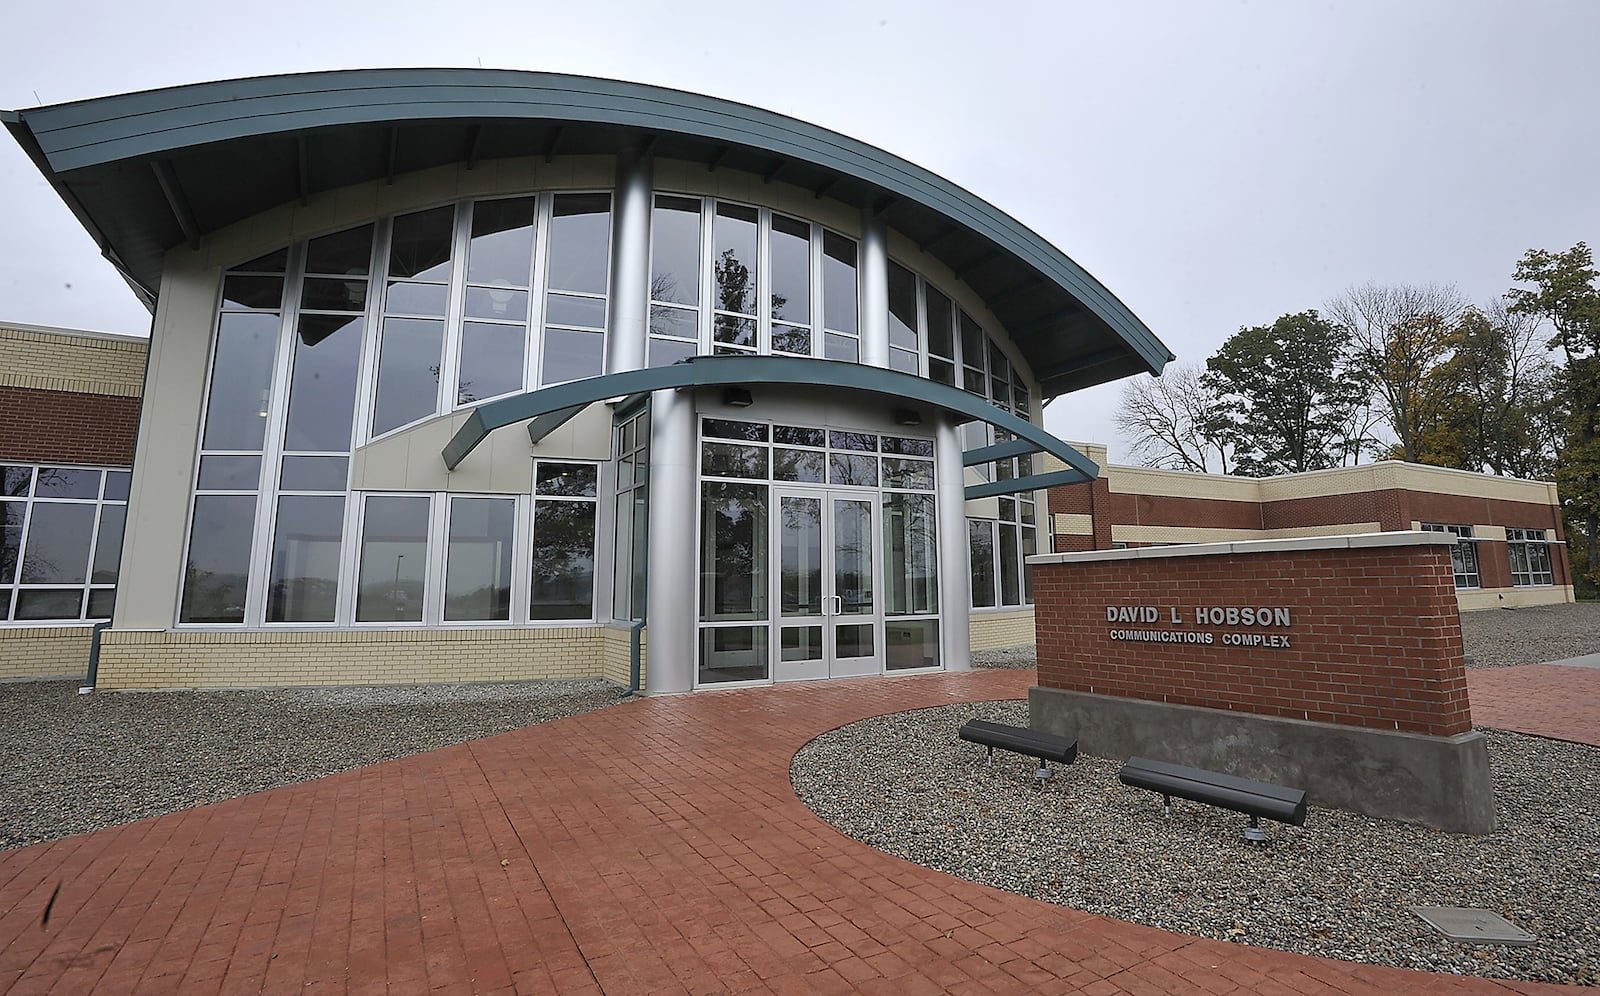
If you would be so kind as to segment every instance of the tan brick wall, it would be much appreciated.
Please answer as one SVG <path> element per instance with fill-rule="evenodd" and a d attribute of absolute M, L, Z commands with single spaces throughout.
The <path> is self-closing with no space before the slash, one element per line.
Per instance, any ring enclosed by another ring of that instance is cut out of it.
<path fill-rule="evenodd" d="M 0 627 L 0 680 L 12 679 L 72 676 L 83 677 L 87 672 L 92 626 L 55 627 Z"/>
<path fill-rule="evenodd" d="M 626 688 L 631 684 L 631 660 L 630 656 L 631 638 L 629 629 L 624 627 L 609 627 L 602 630 L 604 645 L 603 677 L 607 680 Z M 647 690 L 648 628 L 641 633 L 641 687 Z"/>
<path fill-rule="evenodd" d="M 969 619 L 970 632 L 969 645 L 971 650 L 980 651 L 1032 644 L 1035 640 L 1034 625 L 1034 609 L 1029 608 L 1016 611 L 984 611 L 971 613 Z"/>
<path fill-rule="evenodd" d="M 98 688 L 143 688 L 390 684 L 592 678 L 608 676 L 608 629 L 596 626 L 581 627 L 449 630 L 242 632 L 107 631 L 103 633 Z M 623 672 L 626 676 L 626 636 L 623 632 Z"/>
<path fill-rule="evenodd" d="M 0 325 L 0 385 L 42 390 L 136 398 L 141 394 L 147 344 L 142 338 L 89 334 L 39 328 L 22 328 Z"/>

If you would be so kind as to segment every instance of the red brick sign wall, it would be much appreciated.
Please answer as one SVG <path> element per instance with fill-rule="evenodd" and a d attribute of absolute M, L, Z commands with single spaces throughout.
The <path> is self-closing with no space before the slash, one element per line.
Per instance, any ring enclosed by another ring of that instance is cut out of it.
<path fill-rule="evenodd" d="M 1448 545 L 1415 545 L 1368 548 L 1307 549 L 1279 552 L 1118 558 L 1034 564 L 1039 683 L 1044 687 L 1366 727 L 1447 736 L 1470 730 L 1463 646 Z"/>

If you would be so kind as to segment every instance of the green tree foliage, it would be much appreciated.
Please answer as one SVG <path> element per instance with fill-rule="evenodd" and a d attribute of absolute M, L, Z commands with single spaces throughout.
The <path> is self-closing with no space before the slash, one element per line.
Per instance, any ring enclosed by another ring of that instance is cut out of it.
<path fill-rule="evenodd" d="M 1600 273 L 1585 242 L 1563 252 L 1530 249 L 1518 263 L 1512 279 L 1532 287 L 1514 287 L 1507 294 L 1512 312 L 1537 318 L 1552 331 L 1547 347 L 1557 352 L 1562 362 L 1556 382 L 1563 442 L 1555 476 L 1562 496 L 1570 534 L 1583 538 L 1583 557 L 1573 556 L 1575 565 L 1582 563 L 1591 593 L 1600 582 Z"/>
<path fill-rule="evenodd" d="M 1361 441 L 1350 436 L 1366 388 L 1346 368 L 1345 338 L 1343 332 L 1311 310 L 1278 318 L 1271 326 L 1243 327 L 1207 360 L 1206 385 L 1216 394 L 1234 444 L 1234 472 L 1248 477 L 1300 472 L 1339 466 L 1359 452 Z"/>

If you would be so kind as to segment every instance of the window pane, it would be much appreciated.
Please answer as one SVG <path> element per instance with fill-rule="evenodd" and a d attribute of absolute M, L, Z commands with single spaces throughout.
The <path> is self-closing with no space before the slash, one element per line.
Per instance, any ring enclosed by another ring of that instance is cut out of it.
<path fill-rule="evenodd" d="M 32 507 L 25 550 L 23 554 L 20 581 L 25 584 L 83 584 L 87 577 L 90 541 L 95 520 L 95 506 L 91 504 L 36 503 Z"/>
<path fill-rule="evenodd" d="M 546 331 L 544 344 L 542 384 L 546 386 L 599 375 L 603 372 L 604 356 L 604 333 L 551 328 Z"/>
<path fill-rule="evenodd" d="M 650 310 L 650 334 L 660 336 L 668 336 L 688 340 L 698 340 L 698 312 L 694 310 L 655 305 Z"/>
<path fill-rule="evenodd" d="M 351 278 L 327 278 L 305 277 L 302 288 L 302 310 L 323 311 L 358 312 L 365 309 L 368 287 L 367 278 L 361 274 Z"/>
<path fill-rule="evenodd" d="M 890 344 L 901 348 L 915 350 L 918 344 L 916 286 L 916 278 L 912 272 L 890 261 L 889 266 L 889 303 L 890 319 L 889 328 Z"/>
<path fill-rule="evenodd" d="M 595 503 L 584 501 L 541 501 L 536 503 L 532 542 L 532 581 L 530 591 L 530 619 L 589 619 L 593 613 L 595 523 Z"/>
<path fill-rule="evenodd" d="M 898 437 L 886 435 L 882 437 L 882 451 L 886 454 L 894 454 L 911 456 L 932 457 L 934 452 L 933 441 L 929 439 L 912 437 Z"/>
<path fill-rule="evenodd" d="M 389 269 L 389 276 L 431 281 L 449 281 L 454 226 L 454 206 L 445 206 L 394 218 L 392 230 Z"/>
<path fill-rule="evenodd" d="M 1000 576 L 1002 601 L 1006 605 L 1021 605 L 1020 564 L 1018 548 L 1018 527 L 1010 523 L 1000 523 L 999 528 Z"/>
<path fill-rule="evenodd" d="M 947 362 L 935 359 L 930 359 L 929 366 L 929 378 L 939 382 L 952 386 L 956 383 L 954 366 Z"/>
<path fill-rule="evenodd" d="M 606 302 L 604 298 L 583 297 L 571 295 L 552 294 L 547 297 L 546 325 L 565 325 L 604 329 L 606 318 Z"/>
<path fill-rule="evenodd" d="M 303 315 L 299 320 L 298 339 L 295 350 L 284 448 L 291 450 L 346 452 L 350 449 L 356 387 L 364 320 L 360 317 Z"/>
<path fill-rule="evenodd" d="M 652 300 L 693 305 L 698 304 L 700 260 L 701 203 L 695 199 L 657 195 L 652 219 L 652 244 L 650 296 Z"/>
<path fill-rule="evenodd" d="M 27 505 L 22 502 L 0 502 L 0 585 L 9 585 L 15 581 L 16 569 L 20 559 L 21 540 Z"/>
<path fill-rule="evenodd" d="M 488 498 L 456 498 L 450 504 L 449 545 L 447 553 L 444 617 L 447 621 L 475 620 L 484 621 L 503 621 L 509 619 L 514 521 L 514 504 L 510 499 Z"/>
<path fill-rule="evenodd" d="M 775 442 L 788 445 L 802 446 L 821 447 L 826 445 L 826 434 L 824 430 L 817 428 L 779 425 L 774 427 L 773 436 Z"/>
<path fill-rule="evenodd" d="M 765 679 L 768 674 L 768 626 L 721 627 L 701 630 L 697 673 L 700 684 Z"/>
<path fill-rule="evenodd" d="M 36 498 L 62 498 L 93 499 L 99 496 L 101 471 L 64 468 L 42 467 L 38 470 L 34 491 Z"/>
<path fill-rule="evenodd" d="M 767 525 L 767 487 L 763 485 L 707 482 L 703 484 L 701 576 L 701 611 L 703 620 L 765 620 L 767 616 L 767 570 L 768 548 Z"/>
<path fill-rule="evenodd" d="M 825 454 L 816 451 L 776 448 L 773 457 L 773 478 L 782 481 L 810 483 L 820 483 L 824 481 Z"/>
<path fill-rule="evenodd" d="M 80 587 L 66 590 L 22 590 L 17 593 L 15 620 L 75 620 L 81 618 L 83 591 Z"/>
<path fill-rule="evenodd" d="M 310 240 L 305 268 L 307 273 L 342 275 L 364 275 L 369 272 L 372 240 L 374 226 L 370 224 Z"/>
<path fill-rule="evenodd" d="M 810 322 L 810 227 L 808 223 L 773 214 L 770 239 L 771 273 L 771 318 L 803 324 Z"/>
<path fill-rule="evenodd" d="M 803 356 L 812 355 L 812 330 L 808 328 L 774 325 L 772 329 L 772 350 L 777 352 Z"/>
<path fill-rule="evenodd" d="M 843 485 L 874 487 L 878 486 L 878 459 L 874 456 L 839 453 L 830 453 L 829 458 L 829 483 Z"/>
<path fill-rule="evenodd" d="M 827 333 L 824 337 L 824 355 L 826 359 L 850 362 L 858 362 L 858 341 L 850 336 Z"/>
<path fill-rule="evenodd" d="M 768 439 L 769 429 L 768 424 L 727 419 L 706 418 L 702 422 L 702 432 L 704 436 L 750 442 L 764 442 Z"/>
<path fill-rule="evenodd" d="M 938 620 L 895 620 L 887 622 L 885 628 L 886 640 L 885 668 L 891 670 L 936 667 L 940 664 L 938 629 Z"/>
<path fill-rule="evenodd" d="M 1022 554 L 1023 562 L 1020 568 L 1023 579 L 1023 594 L 1025 603 L 1031 604 L 1034 600 L 1033 591 L 1033 581 L 1031 569 L 1026 563 L 1026 559 L 1037 553 L 1037 530 L 1025 527 L 1022 530 Z"/>
<path fill-rule="evenodd" d="M 91 581 L 95 583 L 115 583 L 117 579 L 126 514 L 126 505 L 106 505 L 101 508 L 91 575 Z"/>
<path fill-rule="evenodd" d="M 483 318 L 498 321 L 526 322 L 528 316 L 529 296 L 527 291 L 493 287 L 489 288 L 469 287 L 465 290 L 464 315 L 470 318 Z"/>
<path fill-rule="evenodd" d="M 550 289 L 606 294 L 609 268 L 610 200 L 609 194 L 581 194 L 577 195 L 556 195 L 550 232 L 548 278 Z"/>
<path fill-rule="evenodd" d="M 389 315 L 411 315 L 444 318 L 448 307 L 449 285 L 423 283 L 391 282 L 386 291 L 384 306 L 385 313 Z"/>
<path fill-rule="evenodd" d="M 962 361 L 966 366 L 982 370 L 985 356 L 986 340 L 982 330 L 971 317 L 962 311 L 959 316 L 959 322 L 962 351 Z"/>
<path fill-rule="evenodd" d="M 224 278 L 222 307 L 226 310 L 275 310 L 282 307 L 284 280 L 280 277 L 240 276 L 229 275 Z"/>
<path fill-rule="evenodd" d="M 347 489 L 348 457 L 314 457 L 288 456 L 283 459 L 279 489 L 285 491 L 332 491 L 343 492 Z"/>
<path fill-rule="evenodd" d="M 203 456 L 200 461 L 197 490 L 208 490 L 254 491 L 259 487 L 261 456 Z"/>
<path fill-rule="evenodd" d="M 996 605 L 993 523 L 987 520 L 968 519 L 969 553 L 972 581 L 972 603 L 974 607 L 986 607 Z"/>
<path fill-rule="evenodd" d="M 179 621 L 194 623 L 238 623 L 243 621 L 256 505 L 256 496 L 203 496 L 196 496 Z"/>
<path fill-rule="evenodd" d="M 693 342 L 667 339 L 652 339 L 649 345 L 648 365 L 652 367 L 667 366 L 696 355 L 697 351 L 697 344 Z"/>
<path fill-rule="evenodd" d="M 90 592 L 86 617 L 95 620 L 109 619 L 111 617 L 115 598 L 115 589 L 94 589 Z M 4 597 L 0 594 L 0 617 L 3 617 L 4 607 Z"/>
<path fill-rule="evenodd" d="M 0 467 L 0 496 L 15 497 L 26 497 L 30 491 L 33 467 L 9 465 Z"/>
<path fill-rule="evenodd" d="M 537 469 L 535 494 L 546 496 L 595 497 L 597 492 L 597 466 L 590 464 L 548 463 L 540 460 Z"/>
<path fill-rule="evenodd" d="M 931 286 L 925 286 L 925 305 L 927 316 L 928 337 L 930 354 L 951 359 L 955 358 L 953 327 L 952 323 L 953 311 L 951 302 L 945 295 Z"/>
<path fill-rule="evenodd" d="M 221 315 L 202 444 L 205 449 L 260 450 L 263 442 L 272 373 L 280 323 L 278 315 L 234 313 Z"/>
<path fill-rule="evenodd" d="M 935 499 L 929 494 L 889 494 L 883 500 L 886 610 L 890 615 L 934 613 L 938 612 L 938 594 Z"/>
<path fill-rule="evenodd" d="M 829 444 L 832 448 L 866 452 L 876 452 L 879 447 L 879 437 L 873 433 L 855 432 L 832 430 L 829 434 Z"/>
<path fill-rule="evenodd" d="M 524 351 L 527 333 L 523 326 L 468 322 L 463 323 L 456 403 L 462 405 L 520 390 L 523 383 Z"/>
<path fill-rule="evenodd" d="M 923 490 L 930 490 L 934 487 L 932 462 L 922 460 L 890 458 L 883 459 L 883 470 L 884 486 L 892 488 L 901 488 Z"/>
<path fill-rule="evenodd" d="M 442 321 L 388 318 L 384 320 L 372 432 L 380 434 L 430 415 L 437 411 L 437 394 L 444 329 Z"/>
<path fill-rule="evenodd" d="M 874 543 L 872 503 L 862 500 L 843 500 L 835 498 L 832 503 L 834 516 L 833 525 L 834 591 L 839 597 L 840 612 L 847 615 L 871 614 L 875 605 L 873 577 Z"/>
<path fill-rule="evenodd" d="M 897 348 L 890 348 L 890 368 L 899 371 L 916 375 L 919 371 L 919 358 L 918 353 Z"/>
<path fill-rule="evenodd" d="M 331 496 L 287 496 L 279 498 L 266 616 L 267 622 L 332 622 L 335 616 L 345 498 Z"/>
<path fill-rule="evenodd" d="M 366 499 L 355 619 L 360 622 L 421 622 L 423 611 L 430 501 L 425 497 L 374 496 Z"/>
<path fill-rule="evenodd" d="M 874 626 L 869 624 L 861 625 L 840 625 L 835 630 L 836 655 L 841 658 L 868 657 L 874 655 Z"/>
<path fill-rule="evenodd" d="M 528 287 L 533 242 L 534 198 L 514 198 L 510 199 L 477 202 L 472 208 L 471 241 L 468 253 L 467 278 L 468 282 L 514 287 Z"/>
<path fill-rule="evenodd" d="M 767 451 L 766 447 L 724 443 L 706 442 L 703 446 L 702 473 L 709 476 L 740 478 L 763 480 L 767 478 Z"/>
<path fill-rule="evenodd" d="M 238 271 L 261 273 L 284 273 L 287 265 L 287 249 L 280 249 L 256 258 L 233 268 Z"/>
<path fill-rule="evenodd" d="M 757 325 L 754 320 L 719 314 L 715 316 L 713 323 L 713 339 L 714 343 L 751 349 L 756 348 Z"/>
<path fill-rule="evenodd" d="M 720 310 L 748 315 L 756 314 L 756 294 L 758 274 L 757 251 L 757 209 L 737 205 L 718 204 L 714 228 L 714 273 L 715 295 L 714 306 Z"/>
<path fill-rule="evenodd" d="M 853 241 L 830 232 L 824 235 L 823 285 L 824 297 L 824 315 L 826 328 L 842 332 L 855 333 L 857 329 L 856 245 Z"/>

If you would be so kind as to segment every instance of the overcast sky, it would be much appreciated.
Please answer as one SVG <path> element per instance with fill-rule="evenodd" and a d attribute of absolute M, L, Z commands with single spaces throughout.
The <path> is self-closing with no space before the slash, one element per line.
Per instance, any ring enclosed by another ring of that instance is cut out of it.
<path fill-rule="evenodd" d="M 1600 241 L 1600 2 L 1377 2 L 1139 3 L 808 0 L 804 3 L 638 2 L 441 3 L 437 0 L 286 0 L 266 5 L 58 0 L 8 11 L 7 59 L 0 66 L 0 107 L 14 109 L 177 84 L 298 71 L 395 66 L 475 66 L 568 72 L 636 80 L 743 101 L 834 129 L 922 164 L 1014 215 L 1094 273 L 1185 361 L 1200 362 L 1241 325 L 1266 324 L 1363 282 L 1454 282 L 1479 303 L 1504 291 L 1523 251 Z M 0 136 L 0 321 L 133 333 L 147 333 L 150 318 L 9 136 Z M 1049 429 L 1067 438 L 1117 443 L 1111 420 L 1119 384 L 1061 398 L 1046 411 Z"/>

